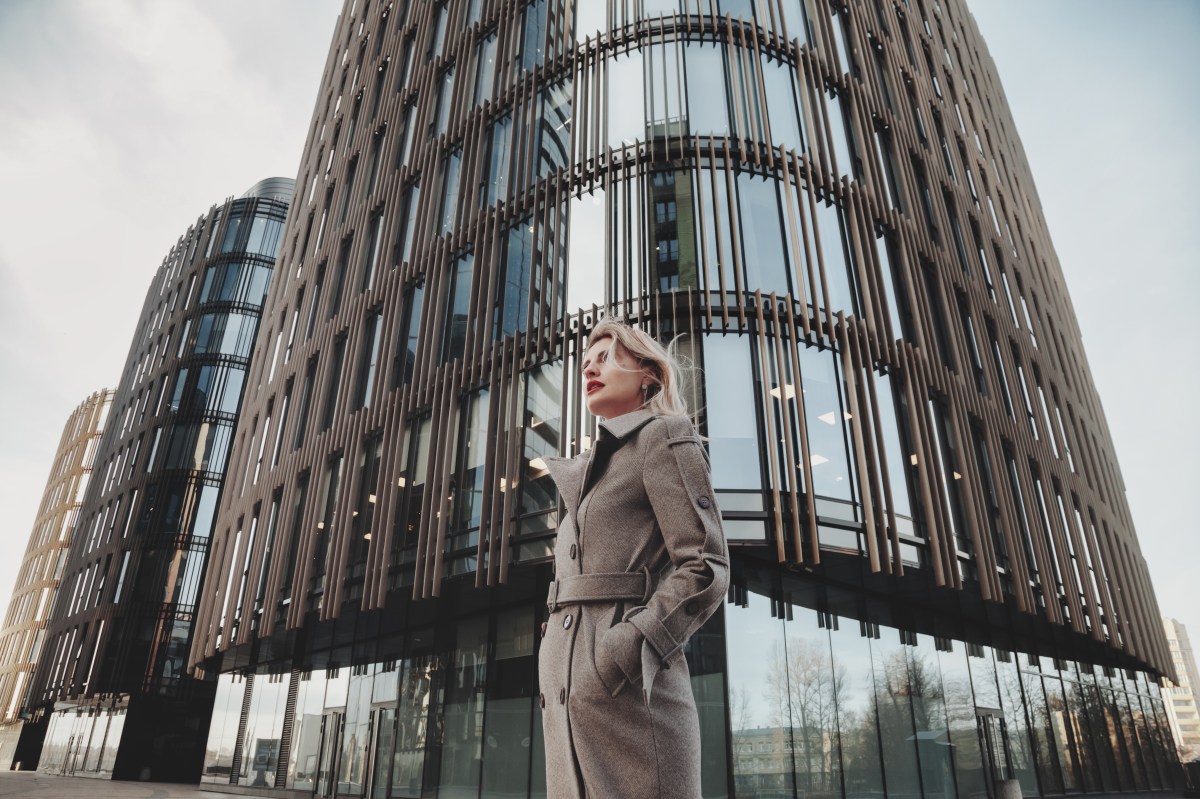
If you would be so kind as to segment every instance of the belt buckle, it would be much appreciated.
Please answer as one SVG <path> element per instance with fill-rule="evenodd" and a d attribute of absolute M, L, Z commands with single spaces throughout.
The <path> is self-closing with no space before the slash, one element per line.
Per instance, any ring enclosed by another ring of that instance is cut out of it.
<path fill-rule="evenodd" d="M 547 609 L 550 614 L 556 611 L 558 607 L 557 599 L 559 586 L 559 581 L 554 579 L 549 586 L 547 598 Z"/>

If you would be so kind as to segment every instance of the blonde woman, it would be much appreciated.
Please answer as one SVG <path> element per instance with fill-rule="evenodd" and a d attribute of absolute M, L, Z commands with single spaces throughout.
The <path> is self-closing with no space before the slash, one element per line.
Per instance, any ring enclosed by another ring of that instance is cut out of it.
<path fill-rule="evenodd" d="M 549 799 L 697 799 L 700 795 L 700 734 L 688 668 L 681 651 L 689 638 L 722 604 L 728 581 L 728 555 L 705 452 L 679 393 L 679 368 L 667 350 L 644 332 L 613 320 L 602 320 L 592 332 L 583 358 L 581 379 L 590 412 L 603 420 L 593 448 L 572 459 L 546 459 L 567 510 L 558 529 L 554 576 L 547 599 L 549 616 L 538 655 Z"/>

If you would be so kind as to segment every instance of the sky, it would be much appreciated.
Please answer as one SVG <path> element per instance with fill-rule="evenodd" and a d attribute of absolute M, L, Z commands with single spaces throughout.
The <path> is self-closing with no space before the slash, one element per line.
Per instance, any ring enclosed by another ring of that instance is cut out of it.
<path fill-rule="evenodd" d="M 11 591 L 64 423 L 76 405 L 101 387 L 116 387 L 150 279 L 176 239 L 209 207 L 269 176 L 295 177 L 340 1 L 332 0 L 0 0 L 0 422 L 0 575 L 0 605 Z M 1074 304 L 1092 373 L 1109 422 L 1138 534 L 1164 613 L 1180 620 L 1200 639 L 1200 593 L 1195 589 L 1199 531 L 1193 506 L 1200 484 L 1200 415 L 1193 410 L 1200 393 L 1200 315 L 1192 311 L 1200 292 L 1200 271 L 1190 234 L 1200 218 L 1200 164 L 1194 133 L 1200 126 L 1200 96 L 1192 76 L 1200 74 L 1200 4 L 1185 0 L 969 0 L 996 62 Z"/>

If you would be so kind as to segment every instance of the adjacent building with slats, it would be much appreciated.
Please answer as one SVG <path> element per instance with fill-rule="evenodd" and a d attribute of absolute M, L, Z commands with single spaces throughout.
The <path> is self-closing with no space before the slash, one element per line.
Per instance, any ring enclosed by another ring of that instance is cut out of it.
<path fill-rule="evenodd" d="M 113 401 L 113 391 L 102 389 L 87 398 L 72 411 L 63 428 L 39 508 L 21 563 L 0 634 L 0 763 L 10 765 L 34 754 L 17 750 L 23 719 L 25 689 L 34 670 L 44 642 L 46 623 L 59 588 L 80 507 L 91 476 L 98 444 Z"/>
<path fill-rule="evenodd" d="M 23 762 L 46 773 L 164 781 L 197 780 L 216 686 L 214 680 L 189 675 L 187 660 L 219 496 L 222 491 L 244 387 L 258 379 L 250 363 L 264 299 L 270 283 L 294 181 L 278 177 L 258 182 L 245 194 L 214 205 L 181 235 L 153 275 L 112 405 L 110 417 L 96 449 L 93 475 L 81 500 L 41 650 L 24 700 L 31 720 L 22 731 L 37 756 Z"/>

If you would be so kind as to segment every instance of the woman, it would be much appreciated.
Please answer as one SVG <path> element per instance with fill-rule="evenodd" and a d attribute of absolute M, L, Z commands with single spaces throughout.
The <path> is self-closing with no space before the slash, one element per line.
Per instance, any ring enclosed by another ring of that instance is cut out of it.
<path fill-rule="evenodd" d="M 546 459 L 568 512 L 558 528 L 554 576 L 547 599 L 549 613 L 538 658 L 549 799 L 657 799 L 661 797 L 696 799 L 700 796 L 700 731 L 683 645 L 724 600 L 728 577 L 727 549 L 712 488 L 706 456 L 679 394 L 677 365 L 663 347 L 641 331 L 612 320 L 602 320 L 593 331 L 582 363 L 582 382 L 590 412 L 603 419 L 594 447 L 573 459 Z"/>

